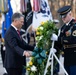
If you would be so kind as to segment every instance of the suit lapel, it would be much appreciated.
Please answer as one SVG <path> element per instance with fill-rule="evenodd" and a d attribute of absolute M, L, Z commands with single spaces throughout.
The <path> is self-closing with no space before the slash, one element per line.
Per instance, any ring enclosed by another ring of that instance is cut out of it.
<path fill-rule="evenodd" d="M 21 39 L 18 34 L 16 30 L 11 26 L 11 29 L 14 33 L 16 37 L 20 40 L 21 40 Z"/>

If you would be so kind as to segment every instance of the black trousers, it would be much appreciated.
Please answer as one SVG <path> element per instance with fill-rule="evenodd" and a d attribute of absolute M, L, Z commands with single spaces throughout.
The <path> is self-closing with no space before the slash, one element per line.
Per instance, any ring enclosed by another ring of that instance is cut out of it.
<path fill-rule="evenodd" d="M 22 75 L 22 69 L 24 68 L 6 68 L 8 75 Z"/>

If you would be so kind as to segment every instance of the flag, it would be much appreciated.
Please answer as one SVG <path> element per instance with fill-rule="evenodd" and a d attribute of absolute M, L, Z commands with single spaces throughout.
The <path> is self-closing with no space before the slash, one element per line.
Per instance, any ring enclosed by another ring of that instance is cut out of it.
<path fill-rule="evenodd" d="M 27 30 L 28 27 L 32 24 L 33 14 L 31 5 L 30 0 L 27 0 L 27 11 L 23 12 L 24 16 L 25 16 L 24 20 L 24 24 L 22 28 L 22 29 Z"/>
<path fill-rule="evenodd" d="M 6 13 L 8 10 L 8 1 L 6 0 L 0 0 L 0 10 L 2 13 Z"/>
<path fill-rule="evenodd" d="M 50 10 L 49 3 L 48 5 L 48 0 L 39 0 L 41 1 L 40 4 L 40 11 L 39 12 L 35 12 L 34 10 L 33 15 L 33 20 L 32 24 L 33 28 L 35 28 L 36 29 L 39 25 L 40 27 L 41 22 L 44 22 L 48 20 L 52 20 L 52 14 Z"/>
<path fill-rule="evenodd" d="M 26 10 L 27 12 L 27 0 L 20 0 L 20 10 L 23 14 Z"/>
<path fill-rule="evenodd" d="M 32 11 L 38 12 L 39 10 L 40 12 L 40 0 L 33 0 Z M 31 2 L 32 4 L 32 1 Z"/>
<path fill-rule="evenodd" d="M 3 13 L 5 18 L 2 24 L 2 38 L 4 38 L 4 36 L 9 27 L 10 27 L 11 23 L 11 18 L 13 13 L 12 10 L 10 3 L 10 0 L 8 0 L 8 5 L 9 9 L 8 12 L 4 13 Z"/>
<path fill-rule="evenodd" d="M 20 2 L 24 0 L 19 1 L 21 0 L 10 0 L 11 5 L 13 13 L 18 12 L 20 12 L 21 5 Z"/>

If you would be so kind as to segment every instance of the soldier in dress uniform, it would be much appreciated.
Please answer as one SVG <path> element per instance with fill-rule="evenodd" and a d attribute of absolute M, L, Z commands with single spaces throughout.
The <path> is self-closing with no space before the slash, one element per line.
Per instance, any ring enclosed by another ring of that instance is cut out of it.
<path fill-rule="evenodd" d="M 73 18 L 71 10 L 71 6 L 68 5 L 68 6 L 61 7 L 58 11 L 59 14 L 61 18 L 64 23 L 64 24 L 60 29 L 60 33 L 58 37 L 57 44 L 57 46 L 59 49 L 64 51 L 64 66 L 69 75 L 76 75 L 76 20 Z"/>

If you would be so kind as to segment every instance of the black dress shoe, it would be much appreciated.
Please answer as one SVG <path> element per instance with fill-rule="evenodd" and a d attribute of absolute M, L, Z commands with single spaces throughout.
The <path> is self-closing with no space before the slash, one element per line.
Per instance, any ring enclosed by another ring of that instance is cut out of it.
<path fill-rule="evenodd" d="M 6 73 L 2 74 L 5 75 L 9 75 Z"/>

